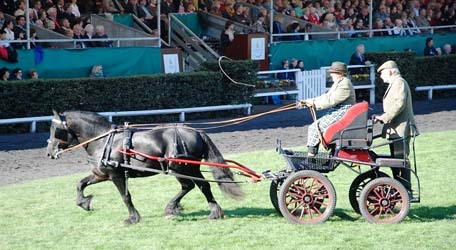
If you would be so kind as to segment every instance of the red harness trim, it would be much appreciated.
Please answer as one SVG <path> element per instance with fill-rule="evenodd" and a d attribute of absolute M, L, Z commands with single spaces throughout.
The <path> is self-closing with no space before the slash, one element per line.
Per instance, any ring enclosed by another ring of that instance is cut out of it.
<path fill-rule="evenodd" d="M 173 162 L 181 164 L 186 164 L 203 165 L 224 168 L 233 168 L 242 171 L 241 175 L 250 178 L 253 183 L 258 183 L 263 178 L 254 171 L 239 163 L 231 160 L 225 160 L 226 162 L 232 164 L 228 164 L 209 162 L 205 162 L 185 159 L 166 157 L 160 157 L 148 155 L 138 151 L 132 149 L 128 149 L 124 150 L 120 149 L 118 151 L 123 154 L 130 155 L 130 156 L 137 155 L 144 157 L 151 160 L 166 162 Z"/>

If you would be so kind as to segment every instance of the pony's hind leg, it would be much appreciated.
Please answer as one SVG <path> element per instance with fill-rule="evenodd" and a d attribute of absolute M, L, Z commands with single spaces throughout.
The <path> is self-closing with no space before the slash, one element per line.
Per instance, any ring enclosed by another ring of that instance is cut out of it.
<path fill-rule="evenodd" d="M 130 193 L 129 192 L 126 185 L 126 179 L 124 176 L 120 175 L 115 175 L 110 177 L 117 188 L 124 202 L 127 207 L 129 213 L 129 217 L 123 222 L 128 225 L 131 224 L 135 224 L 139 222 L 140 220 L 140 215 L 138 211 L 135 208 L 132 202 Z"/>
<path fill-rule="evenodd" d="M 102 182 L 106 180 L 106 178 L 101 178 L 93 174 L 82 179 L 78 184 L 76 190 L 77 191 L 76 204 L 80 207 L 87 211 L 88 211 L 92 210 L 92 206 L 91 202 L 93 197 L 92 195 L 86 196 L 84 196 L 84 190 L 87 186 Z"/>
<path fill-rule="evenodd" d="M 210 185 L 208 182 L 204 181 L 200 181 L 194 180 L 195 183 L 199 188 L 206 198 L 210 209 L 210 213 L 208 217 L 210 219 L 221 219 L 225 216 L 224 215 L 222 208 L 217 204 L 211 191 Z M 194 175 L 196 177 L 205 179 L 204 178 L 204 177 L 200 171 L 199 168 Z"/>
<path fill-rule="evenodd" d="M 191 180 L 183 178 L 176 177 L 176 179 L 180 182 L 181 186 L 181 191 L 174 197 L 170 200 L 165 209 L 165 218 L 172 218 L 176 215 L 180 213 L 181 209 L 180 202 L 183 197 L 195 187 L 195 184 Z"/>

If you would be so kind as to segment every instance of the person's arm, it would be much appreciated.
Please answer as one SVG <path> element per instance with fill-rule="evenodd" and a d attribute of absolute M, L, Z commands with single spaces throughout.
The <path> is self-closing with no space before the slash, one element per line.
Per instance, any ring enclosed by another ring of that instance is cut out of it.
<path fill-rule="evenodd" d="M 349 98 L 350 98 L 351 90 L 351 83 L 349 79 L 345 78 L 338 83 L 332 86 L 330 90 L 326 93 L 314 99 L 313 102 L 317 110 L 329 108 L 337 105 L 343 102 Z"/>
<path fill-rule="evenodd" d="M 385 123 L 389 123 L 399 114 L 405 109 L 406 101 L 407 99 L 406 84 L 403 80 L 399 80 L 392 85 L 390 90 L 388 91 L 388 95 L 384 101 L 387 100 L 389 105 L 386 106 L 384 112 L 381 116 L 377 117 L 377 119 Z"/>

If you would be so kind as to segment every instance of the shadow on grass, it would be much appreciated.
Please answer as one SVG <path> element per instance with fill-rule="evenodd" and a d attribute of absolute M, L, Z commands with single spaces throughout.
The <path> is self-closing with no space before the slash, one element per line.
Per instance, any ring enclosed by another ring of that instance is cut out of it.
<path fill-rule="evenodd" d="M 452 205 L 454 206 L 442 207 L 429 207 L 425 206 L 423 207 L 411 208 L 408 217 L 413 220 L 420 221 L 426 221 L 424 222 L 443 220 L 456 220 L 456 205 Z"/>
<path fill-rule="evenodd" d="M 280 216 L 275 209 L 271 208 L 266 208 L 246 207 L 228 210 L 224 210 L 224 214 L 225 218 L 256 218 L 274 216 Z M 182 220 L 193 220 L 197 217 L 204 216 L 208 216 L 210 212 L 209 210 L 201 210 L 193 212 L 185 213 L 187 212 L 183 212 L 175 219 Z"/>

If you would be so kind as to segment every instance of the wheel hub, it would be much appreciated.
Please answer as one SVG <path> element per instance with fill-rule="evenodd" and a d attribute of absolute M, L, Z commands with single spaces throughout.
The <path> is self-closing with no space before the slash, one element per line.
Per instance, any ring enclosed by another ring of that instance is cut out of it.
<path fill-rule="evenodd" d="M 383 207 L 389 207 L 390 203 L 389 200 L 384 198 L 385 199 L 381 199 L 380 201 L 380 205 Z"/>
<path fill-rule="evenodd" d="M 313 199 L 312 198 L 310 195 L 305 195 L 302 200 L 303 200 L 304 203 L 307 204 L 311 203 Z"/>

